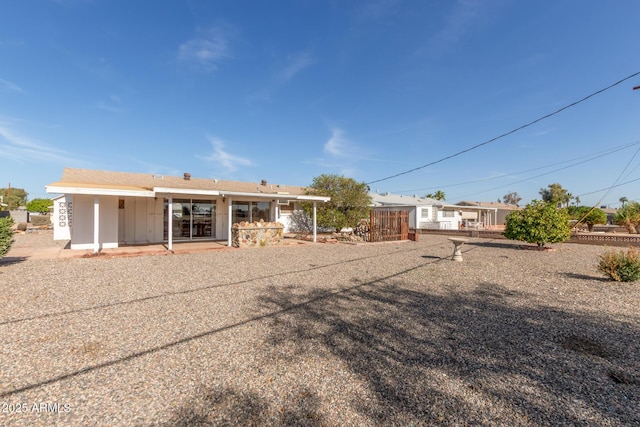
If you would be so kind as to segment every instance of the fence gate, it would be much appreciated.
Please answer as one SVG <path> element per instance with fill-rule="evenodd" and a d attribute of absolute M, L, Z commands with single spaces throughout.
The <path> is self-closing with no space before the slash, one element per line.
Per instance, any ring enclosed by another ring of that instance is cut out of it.
<path fill-rule="evenodd" d="M 408 240 L 408 224 L 409 210 L 370 210 L 370 241 L 373 242 L 403 240 Z"/>

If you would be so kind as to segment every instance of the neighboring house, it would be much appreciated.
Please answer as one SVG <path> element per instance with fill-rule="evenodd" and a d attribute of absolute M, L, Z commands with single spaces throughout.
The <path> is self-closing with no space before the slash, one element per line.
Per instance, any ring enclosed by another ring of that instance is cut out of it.
<path fill-rule="evenodd" d="M 114 248 L 124 244 L 146 244 L 167 242 L 171 251 L 173 242 L 207 240 L 226 240 L 231 246 L 231 225 L 243 221 L 279 221 L 285 225 L 285 232 L 291 225 L 290 218 L 303 200 L 315 204 L 330 201 L 329 197 L 305 195 L 305 187 L 271 184 L 264 180 L 259 183 L 228 181 L 213 179 L 193 178 L 186 172 L 183 177 L 149 174 L 65 168 L 61 180 L 46 186 L 47 193 L 62 195 L 54 199 L 54 239 L 71 241 L 71 249 L 92 249 L 96 252 L 103 248 Z"/>
<path fill-rule="evenodd" d="M 462 219 L 459 206 L 451 205 L 435 199 L 429 198 L 422 198 L 415 196 L 398 195 L 387 193 L 371 193 L 372 202 L 372 209 L 377 210 L 409 210 L 409 228 L 416 229 L 451 229 L 455 230 L 459 229 Z"/>
<path fill-rule="evenodd" d="M 516 204 L 508 204 L 497 202 L 483 202 L 463 201 L 456 204 L 462 211 L 463 218 L 467 227 L 478 228 L 502 228 L 506 223 L 506 216 L 515 210 L 523 209 Z"/>

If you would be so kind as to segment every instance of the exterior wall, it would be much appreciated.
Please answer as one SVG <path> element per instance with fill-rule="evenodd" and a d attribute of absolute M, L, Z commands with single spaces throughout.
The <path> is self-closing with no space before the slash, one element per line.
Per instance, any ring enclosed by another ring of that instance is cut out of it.
<path fill-rule="evenodd" d="M 216 200 L 216 223 L 215 238 L 221 240 L 227 240 L 229 236 L 228 237 L 229 221 L 230 221 L 229 214 L 229 198 L 220 198 Z"/>
<path fill-rule="evenodd" d="M 54 204 L 53 207 L 53 213 L 52 220 L 54 232 L 53 240 L 71 240 L 71 232 L 73 224 L 73 195 L 65 195 L 53 199 Z"/>
<path fill-rule="evenodd" d="M 71 231 L 71 249 L 92 249 L 94 242 L 94 198 L 97 197 L 99 201 L 99 242 L 100 248 L 118 248 L 118 202 L 119 198 L 115 196 L 106 196 L 74 195 L 72 208 L 73 224 Z"/>
<path fill-rule="evenodd" d="M 158 243 L 163 242 L 164 225 L 163 198 L 120 197 L 118 203 L 118 243 L 125 244 Z"/>
<path fill-rule="evenodd" d="M 29 221 L 29 212 L 25 210 L 12 210 L 8 212 L 10 212 L 10 216 L 11 216 L 15 223 L 28 223 Z"/>

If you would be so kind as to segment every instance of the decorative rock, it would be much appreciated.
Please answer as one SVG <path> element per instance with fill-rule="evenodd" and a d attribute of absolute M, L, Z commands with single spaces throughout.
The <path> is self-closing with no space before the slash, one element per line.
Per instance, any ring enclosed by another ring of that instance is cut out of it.
<path fill-rule="evenodd" d="M 252 223 L 246 222 L 234 223 L 232 226 L 232 245 L 235 247 L 251 247 L 264 246 L 279 245 L 283 243 L 284 235 L 284 225 L 278 222 L 266 222 L 262 221 Z"/>

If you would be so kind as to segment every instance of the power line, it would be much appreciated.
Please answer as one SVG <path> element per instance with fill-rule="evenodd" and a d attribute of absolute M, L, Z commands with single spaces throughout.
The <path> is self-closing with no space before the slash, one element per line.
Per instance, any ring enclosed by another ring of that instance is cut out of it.
<path fill-rule="evenodd" d="M 419 170 L 458 156 L 489 144 L 497 140 L 505 137 L 539 122 L 577 105 L 622 83 L 636 76 L 640 75 L 640 71 L 628 76 L 604 88 L 590 94 L 577 101 L 571 103 L 555 111 L 500 135 L 489 140 L 437 160 L 415 168 L 392 175 L 387 177 L 365 183 L 368 185 L 384 181 L 417 171 Z"/>
<path fill-rule="evenodd" d="M 451 187 L 488 181 L 510 177 L 514 177 L 518 175 L 543 169 L 587 158 L 585 161 L 569 165 L 567 168 L 589 161 L 598 159 L 634 146 L 640 144 L 640 140 L 633 141 L 634 142 L 614 147 L 607 150 L 603 150 L 590 154 L 579 156 L 575 158 L 549 164 L 521 171 L 483 178 L 451 184 L 437 185 L 437 186 L 415 189 L 390 191 L 393 193 L 408 193 L 427 190 L 447 188 Z M 538 175 L 534 177 L 524 179 L 526 180 L 538 177 L 543 175 Z M 544 174 L 550 173 L 563 169 L 557 169 Z M 508 184 L 510 185 L 523 181 L 519 181 Z"/>
<path fill-rule="evenodd" d="M 568 166 L 556 169 L 543 173 L 533 176 L 529 177 L 503 185 L 486 190 L 474 192 L 473 194 L 465 195 L 458 198 L 463 199 L 471 195 L 480 194 L 499 189 L 512 186 L 516 184 L 524 182 L 547 175 L 573 167 L 603 157 L 610 153 L 607 153 L 592 157 L 591 158 L 570 164 Z M 615 151 L 620 151 L 619 149 Z M 586 194 L 591 194 L 590 192 Z M 633 157 L 635 157 L 635 153 Z M 628 166 L 624 168 L 626 169 Z"/>

